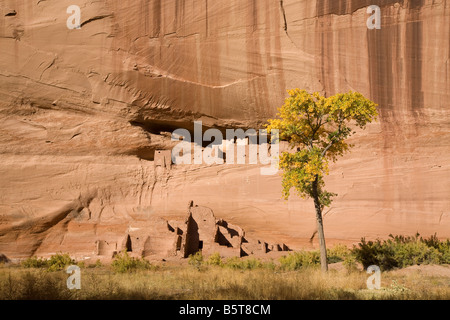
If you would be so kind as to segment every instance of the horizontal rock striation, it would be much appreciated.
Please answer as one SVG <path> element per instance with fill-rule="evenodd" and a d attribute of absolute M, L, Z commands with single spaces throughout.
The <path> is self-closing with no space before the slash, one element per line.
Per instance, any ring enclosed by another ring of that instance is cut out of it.
<path fill-rule="evenodd" d="M 327 0 L 210 0 L 58 1 L 22 1 L 4 0 L 0 5 L 0 251 L 9 258 L 51 253 L 68 242 L 68 251 L 84 252 L 91 244 L 82 225 L 76 226 L 77 219 L 90 219 L 98 241 L 107 241 L 107 235 L 135 221 L 151 217 L 178 218 L 183 216 L 185 203 L 192 199 L 213 209 L 216 215 L 244 228 L 248 233 L 273 243 L 285 243 L 294 248 L 308 245 L 315 228 L 313 209 L 308 201 L 293 198 L 287 202 L 281 201 L 280 176 L 261 176 L 259 166 L 171 166 L 155 161 L 155 151 L 174 148 L 169 133 L 178 128 L 193 130 L 195 121 L 202 121 L 205 128 L 260 128 L 269 117 L 273 117 L 286 96 L 286 89 L 298 87 L 328 95 L 353 90 L 360 92 L 380 105 L 380 121 L 354 137 L 355 149 L 333 167 L 328 180 L 329 190 L 340 194 L 325 218 L 325 230 L 330 242 L 352 243 L 362 237 L 385 237 L 390 233 L 450 236 L 450 164 L 448 160 L 450 135 L 450 4 L 447 0 L 355 1 Z M 376 4 L 381 8 L 381 29 L 369 30 L 367 7 Z M 81 10 L 81 29 L 67 28 L 68 5 L 78 5 Z M 108 246 L 102 242 L 99 249 L 109 251 Z"/>

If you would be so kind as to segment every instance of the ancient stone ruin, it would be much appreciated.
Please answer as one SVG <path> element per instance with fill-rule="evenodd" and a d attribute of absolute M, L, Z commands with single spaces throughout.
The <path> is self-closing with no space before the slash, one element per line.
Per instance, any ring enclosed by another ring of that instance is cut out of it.
<path fill-rule="evenodd" d="M 211 209 L 206 207 L 196 206 L 190 201 L 188 207 L 186 221 L 167 221 L 161 218 L 152 218 L 147 221 L 139 221 L 130 226 L 120 243 L 100 240 L 96 241 L 96 255 L 110 258 L 119 252 L 127 252 L 133 256 L 154 259 L 166 259 L 171 257 L 186 258 L 200 251 L 207 256 L 218 252 L 223 257 L 242 257 L 259 254 L 265 254 L 272 251 L 291 251 L 285 244 L 269 244 L 260 240 L 250 240 L 246 238 L 245 231 L 239 227 L 221 219 L 217 219 Z"/>
<path fill-rule="evenodd" d="M 154 162 L 154 166 L 156 167 L 161 166 L 159 167 L 170 169 L 172 165 L 172 154 L 171 150 L 157 150 L 155 151 Z"/>

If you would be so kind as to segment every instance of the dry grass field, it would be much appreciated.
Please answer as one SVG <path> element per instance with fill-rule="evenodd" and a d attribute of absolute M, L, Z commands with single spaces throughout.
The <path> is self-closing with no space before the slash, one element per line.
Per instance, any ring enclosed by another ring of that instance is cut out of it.
<path fill-rule="evenodd" d="M 68 290 L 66 284 L 68 276 L 64 271 L 50 272 L 44 269 L 25 269 L 20 266 L 0 266 L 0 300 L 7 300 L 143 300 L 356 300 L 369 300 L 373 299 L 390 300 L 434 300 L 441 299 L 450 300 L 450 266 L 432 265 L 416 266 L 382 273 L 382 288 L 378 290 L 368 290 L 366 283 L 369 275 L 362 271 L 355 270 L 349 271 L 340 264 L 334 264 L 328 274 L 324 274 L 316 267 L 309 267 L 294 271 L 282 271 L 276 268 L 264 267 L 242 270 L 217 266 L 205 266 L 198 268 L 188 265 L 163 265 L 145 270 L 120 273 L 113 271 L 110 266 L 94 266 L 81 268 L 81 290 Z"/>

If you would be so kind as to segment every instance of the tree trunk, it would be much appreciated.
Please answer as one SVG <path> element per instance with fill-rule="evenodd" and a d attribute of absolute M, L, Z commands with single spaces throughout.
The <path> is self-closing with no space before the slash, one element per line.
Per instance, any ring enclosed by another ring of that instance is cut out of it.
<path fill-rule="evenodd" d="M 318 179 L 317 177 L 313 184 L 313 195 L 315 206 L 316 213 L 317 229 L 318 236 L 319 240 L 320 250 L 320 254 L 321 270 L 326 273 L 328 270 L 327 254 L 325 238 L 323 225 L 322 206 L 320 202 L 319 196 L 318 183 Z"/>

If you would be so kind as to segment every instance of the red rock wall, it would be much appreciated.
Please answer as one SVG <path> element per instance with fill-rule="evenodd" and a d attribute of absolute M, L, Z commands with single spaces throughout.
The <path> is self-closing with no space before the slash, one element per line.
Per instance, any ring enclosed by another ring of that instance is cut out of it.
<path fill-rule="evenodd" d="M 260 177 L 258 169 L 248 167 L 178 168 L 154 170 L 152 160 L 154 150 L 172 146 L 160 133 L 182 127 L 192 129 L 194 120 L 202 120 L 206 126 L 223 128 L 231 126 L 257 127 L 274 114 L 286 95 L 285 89 L 297 87 L 329 95 L 350 90 L 360 91 L 380 105 L 380 122 L 355 138 L 356 148 L 334 167 L 329 178 L 329 189 L 340 194 L 325 220 L 327 236 L 334 241 L 357 241 L 361 236 L 384 237 L 391 233 L 424 233 L 450 237 L 449 103 L 450 99 L 450 3 L 445 0 L 400 1 L 214 0 L 173 0 L 99 1 L 88 3 L 76 0 L 20 1 L 4 0 L 0 5 L 0 251 L 8 255 L 26 255 L 55 249 L 55 241 L 62 251 L 80 247 L 67 241 L 64 233 L 74 230 L 64 215 L 68 207 L 74 212 L 90 211 L 91 238 L 107 224 L 126 225 L 128 220 L 143 219 L 149 215 L 183 216 L 187 200 L 211 207 L 218 215 L 269 241 L 282 242 L 292 246 L 305 244 L 314 231 L 314 219 L 309 202 L 292 199 L 287 203 L 281 201 L 280 177 Z M 382 13 L 382 30 L 368 30 L 366 7 L 373 4 L 380 5 Z M 66 8 L 73 4 L 81 5 L 81 30 L 68 30 Z M 20 227 L 42 218 L 52 220 L 54 216 L 61 217 L 56 224 L 28 235 L 30 228 Z"/>

